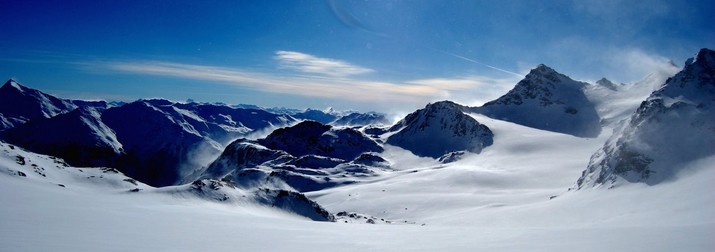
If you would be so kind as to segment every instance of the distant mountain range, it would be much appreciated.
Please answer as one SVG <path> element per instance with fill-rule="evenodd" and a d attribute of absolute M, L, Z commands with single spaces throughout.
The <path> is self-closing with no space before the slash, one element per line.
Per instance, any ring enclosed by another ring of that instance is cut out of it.
<path fill-rule="evenodd" d="M 504 95 L 479 107 L 470 107 L 447 101 L 431 103 L 393 124 L 382 114 L 307 109 L 265 108 L 249 105 L 208 104 L 192 102 L 180 103 L 159 99 L 140 100 L 129 103 L 111 103 L 60 99 L 10 80 L 0 88 L 0 139 L 35 152 L 60 157 L 75 166 L 114 167 L 128 176 L 152 186 L 187 184 L 202 179 L 227 181 L 242 188 L 270 188 L 283 190 L 314 191 L 346 184 L 359 183 L 361 179 L 392 171 L 390 160 L 382 155 L 386 146 L 399 147 L 417 156 L 435 159 L 443 163 L 455 162 L 467 154 L 479 154 L 500 140 L 500 135 L 510 132 L 494 132 L 483 122 L 479 122 L 470 114 L 477 113 L 495 119 L 580 138 L 597 138 L 604 128 L 615 129 L 607 143 L 593 155 L 590 163 L 577 183 L 577 188 L 605 185 L 612 186 L 624 181 L 654 184 L 671 179 L 678 171 L 679 164 L 713 154 L 715 143 L 715 115 L 712 108 L 715 104 L 715 58 L 711 50 L 703 49 L 674 76 L 670 73 L 654 73 L 639 84 L 616 84 L 604 78 L 593 84 L 574 80 L 545 65 L 539 65 Z M 262 138 L 248 140 L 249 134 L 263 131 L 271 133 Z"/>
<path fill-rule="evenodd" d="M 13 80 L 8 80 L 0 89 L 0 139 L 39 153 L 57 156 L 76 166 L 98 166 L 115 167 L 128 175 L 153 186 L 163 186 L 193 181 L 196 171 L 209 162 L 205 157 L 216 157 L 230 141 L 247 135 L 251 133 L 295 124 L 304 118 L 321 118 L 341 125 L 360 126 L 366 124 L 386 124 L 385 116 L 377 113 L 343 113 L 332 111 L 307 110 L 293 115 L 273 113 L 261 108 L 244 108 L 219 104 L 179 103 L 159 99 L 141 100 L 129 103 L 110 103 L 98 101 L 65 100 L 21 85 Z"/>

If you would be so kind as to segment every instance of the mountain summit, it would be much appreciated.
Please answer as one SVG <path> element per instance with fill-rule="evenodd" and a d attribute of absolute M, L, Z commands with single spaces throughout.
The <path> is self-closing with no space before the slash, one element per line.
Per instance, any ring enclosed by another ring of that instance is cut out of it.
<path fill-rule="evenodd" d="M 59 114 L 69 112 L 77 107 L 70 102 L 21 85 L 11 78 L 0 89 L 0 123 L 0 131 L 26 123 L 27 121 L 42 118 L 49 118 Z"/>
<path fill-rule="evenodd" d="M 387 138 L 387 143 L 404 148 L 419 156 L 426 156 L 438 158 L 451 152 L 460 151 L 468 151 L 478 153 L 484 148 L 493 144 L 493 134 L 490 129 L 473 118 L 462 112 L 468 108 L 449 101 L 442 101 L 428 104 L 425 108 L 415 111 L 393 126 L 388 131 L 397 132 Z"/>
<path fill-rule="evenodd" d="M 70 164 L 78 166 L 113 166 L 117 158 L 123 154 L 122 144 L 117 139 L 114 131 L 101 121 L 99 112 L 93 107 L 81 107 L 72 111 L 49 118 L 37 119 L 3 132 L 3 137 L 9 142 L 26 148 L 34 152 L 43 153 L 63 158 Z"/>
<path fill-rule="evenodd" d="M 559 73 L 546 65 L 540 64 L 535 68 L 509 92 L 495 100 L 488 102 L 481 107 L 473 108 L 473 112 L 481 113 L 492 118 L 508 121 L 535 128 L 568 134 L 580 137 L 597 137 L 601 130 L 600 119 L 595 108 L 595 104 L 586 97 L 584 90 L 589 84 L 573 80 L 567 76 Z"/>
<path fill-rule="evenodd" d="M 614 186 L 622 182 L 644 182 L 648 184 L 654 184 L 671 179 L 689 163 L 715 153 L 715 51 L 703 48 L 694 58 L 688 59 L 683 70 L 667 80 L 663 86 L 651 94 L 628 120 L 623 128 L 617 129 L 604 146 L 593 155 L 587 168 L 577 182 L 577 188 L 603 185 Z"/>

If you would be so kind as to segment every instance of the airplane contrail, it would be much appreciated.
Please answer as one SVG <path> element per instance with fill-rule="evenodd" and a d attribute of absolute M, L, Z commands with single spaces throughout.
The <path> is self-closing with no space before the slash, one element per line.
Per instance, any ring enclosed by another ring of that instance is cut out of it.
<path fill-rule="evenodd" d="M 499 71 L 521 77 L 523 78 L 524 76 L 520 74 L 510 71 L 493 66 L 480 62 L 476 60 L 459 55 L 445 51 L 440 50 L 436 49 L 432 49 L 432 50 L 445 54 L 461 59 L 467 61 L 485 66 L 486 67 Z"/>
<path fill-rule="evenodd" d="M 382 37 L 389 38 L 393 38 L 386 34 L 377 32 L 367 27 L 354 16 L 346 9 L 339 4 L 337 0 L 327 0 L 327 2 L 331 10 L 331 11 L 340 22 L 349 27 L 360 30 Z M 499 71 L 521 77 L 523 78 L 523 75 L 487 64 L 459 55 L 445 51 L 440 50 L 426 47 L 425 48 L 455 57 L 493 69 Z"/>

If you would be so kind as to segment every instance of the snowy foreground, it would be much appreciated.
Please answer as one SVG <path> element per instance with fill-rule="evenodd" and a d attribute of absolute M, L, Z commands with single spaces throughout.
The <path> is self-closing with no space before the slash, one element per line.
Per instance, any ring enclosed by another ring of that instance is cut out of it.
<path fill-rule="evenodd" d="M 2 144 L 0 150 L 0 243 L 3 251 L 366 251 L 715 251 L 715 199 L 712 182 L 715 173 L 713 156 L 691 163 L 673 180 L 650 186 L 640 183 L 626 184 L 613 189 L 597 188 L 569 191 L 588 163 L 590 157 L 610 135 L 612 128 L 604 129 L 598 138 L 589 139 L 534 129 L 473 114 L 476 119 L 494 130 L 494 145 L 454 163 L 440 164 L 429 158 L 420 158 L 396 147 L 387 146 L 382 156 L 396 169 L 364 182 L 308 193 L 308 197 L 316 201 L 333 214 L 343 211 L 360 214 L 355 218 L 338 218 L 338 222 L 316 222 L 265 206 L 213 201 L 182 193 L 180 187 L 158 188 L 127 182 L 123 175 L 96 168 L 82 168 L 64 167 L 61 162 Z M 369 225 L 362 216 L 381 220 Z M 143 189 L 138 192 L 129 192 L 135 188 Z"/>

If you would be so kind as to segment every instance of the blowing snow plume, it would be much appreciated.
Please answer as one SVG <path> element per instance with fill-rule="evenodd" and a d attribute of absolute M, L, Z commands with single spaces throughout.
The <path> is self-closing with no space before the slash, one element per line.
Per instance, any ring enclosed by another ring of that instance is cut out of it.
<path fill-rule="evenodd" d="M 683 70 L 671 78 L 659 89 L 651 94 L 628 120 L 625 126 L 615 131 L 606 144 L 593 155 L 587 168 L 577 182 L 576 188 L 599 186 L 613 187 L 626 182 L 642 182 L 651 185 L 672 179 L 689 163 L 715 154 L 715 95 L 715 51 L 702 48 L 695 58 L 688 59 Z"/>

